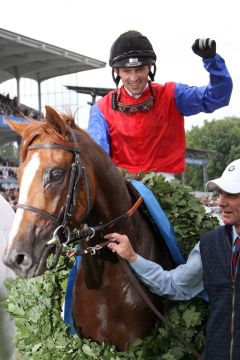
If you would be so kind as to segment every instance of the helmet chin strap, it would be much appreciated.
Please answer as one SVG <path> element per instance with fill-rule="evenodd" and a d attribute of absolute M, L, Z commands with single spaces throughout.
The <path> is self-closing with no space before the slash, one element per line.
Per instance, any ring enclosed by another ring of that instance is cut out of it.
<path fill-rule="evenodd" d="M 152 64 L 153 68 L 153 73 L 150 69 L 150 71 L 148 75 L 152 82 L 153 81 L 154 81 L 155 76 L 156 72 L 156 64 L 154 64 L 156 63 Z"/>
<path fill-rule="evenodd" d="M 115 70 L 116 69 L 112 68 L 112 76 L 113 80 L 116 85 L 116 88 L 118 88 L 119 83 L 121 79 L 119 75 L 115 76 Z"/>

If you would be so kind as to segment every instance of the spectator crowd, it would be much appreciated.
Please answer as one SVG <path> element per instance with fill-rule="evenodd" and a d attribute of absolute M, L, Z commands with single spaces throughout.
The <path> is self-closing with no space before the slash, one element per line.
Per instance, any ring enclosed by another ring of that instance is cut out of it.
<path fill-rule="evenodd" d="M 4 161 L 0 156 L 0 193 L 10 204 L 15 211 L 18 200 L 18 193 L 17 170 L 17 164 L 11 161 Z M 11 99 L 8 93 L 7 95 L 0 94 L 0 115 L 4 115 L 7 116 L 12 115 L 16 117 L 29 117 L 34 119 L 39 120 L 43 117 L 38 111 L 25 105 L 19 103 L 17 96 Z"/>
<path fill-rule="evenodd" d="M 13 115 L 17 117 L 21 117 L 25 116 L 26 117 L 30 117 L 37 120 L 42 118 L 42 114 L 38 111 L 25 105 L 21 104 L 20 105 L 17 97 L 14 97 L 12 100 L 9 96 L 9 94 L 5 95 L 0 94 L 0 114 L 5 115 Z"/>
<path fill-rule="evenodd" d="M 3 197 L 7 200 L 14 210 L 16 209 L 16 205 L 18 201 L 18 191 L 17 172 L 17 168 L 15 163 L 9 162 L 0 161 L 0 192 Z"/>

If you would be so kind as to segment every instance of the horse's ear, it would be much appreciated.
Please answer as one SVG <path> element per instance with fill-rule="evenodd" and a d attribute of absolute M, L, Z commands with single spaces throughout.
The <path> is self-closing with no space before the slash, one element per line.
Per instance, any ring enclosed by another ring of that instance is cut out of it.
<path fill-rule="evenodd" d="M 64 121 L 62 119 L 58 113 L 52 108 L 49 106 L 45 106 L 46 112 L 45 120 L 49 125 L 51 127 L 55 130 L 62 135 L 65 135 L 66 130 Z"/>
<path fill-rule="evenodd" d="M 17 122 L 10 120 L 6 119 L 5 122 L 17 133 L 22 136 L 26 128 L 29 124 L 27 123 Z"/>

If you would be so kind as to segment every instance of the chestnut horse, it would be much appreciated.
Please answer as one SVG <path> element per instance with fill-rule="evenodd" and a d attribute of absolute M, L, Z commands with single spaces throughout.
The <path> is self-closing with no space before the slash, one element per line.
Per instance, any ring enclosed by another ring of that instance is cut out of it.
<path fill-rule="evenodd" d="M 119 232 L 128 235 L 135 249 L 140 255 L 159 263 L 167 270 L 175 266 L 163 239 L 156 233 L 147 216 L 138 209 L 131 216 L 120 218 L 125 214 L 130 214 L 138 196 L 137 192 L 130 191 L 126 181 L 105 151 L 91 139 L 87 133 L 76 125 L 71 114 L 59 114 L 53 109 L 47 106 L 45 119 L 38 121 L 30 120 L 24 123 L 7 122 L 22 137 L 21 156 L 18 175 L 19 185 L 19 202 L 4 257 L 5 264 L 14 270 L 19 277 L 26 278 L 41 275 L 47 268 L 47 257 L 56 250 L 61 243 L 70 243 L 73 236 L 85 231 L 86 235 L 80 242 L 84 253 L 78 269 L 73 292 L 73 318 L 75 327 L 79 336 L 115 345 L 118 350 L 125 351 L 136 338 L 142 338 L 148 335 L 156 320 L 156 316 L 149 308 L 130 281 L 117 256 L 105 247 L 103 237 L 106 233 Z M 161 310 L 161 298 L 149 293 L 151 299 Z M 83 224 L 88 224 L 87 232 Z"/>

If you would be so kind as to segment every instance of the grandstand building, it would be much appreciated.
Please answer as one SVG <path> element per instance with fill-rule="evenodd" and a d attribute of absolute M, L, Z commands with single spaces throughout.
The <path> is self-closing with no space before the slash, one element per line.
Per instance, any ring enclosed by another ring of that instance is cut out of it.
<path fill-rule="evenodd" d="M 64 111 L 68 107 L 74 114 L 78 108 L 85 105 L 79 103 L 79 97 L 77 93 L 67 89 L 65 85 L 71 85 L 75 86 L 79 84 L 79 74 L 84 71 L 104 68 L 106 63 L 102 61 L 83 55 L 46 43 L 0 28 L 0 141 L 0 146 L 11 144 L 20 144 L 20 137 L 14 132 L 13 132 L 5 122 L 5 117 L 18 121 L 24 121 L 24 116 L 29 116 L 37 119 L 41 118 L 44 111 L 44 104 L 52 106 L 58 111 Z M 17 199 L 17 166 L 18 159 L 11 159 L 0 156 L 0 191 L 11 204 L 15 206 Z M 79 123 L 80 112 L 76 112 L 76 119 Z M 90 105 L 86 111 L 89 111 Z"/>
<path fill-rule="evenodd" d="M 80 107 L 87 106 L 87 102 L 83 103 L 79 103 L 79 97 L 77 93 L 67 89 L 65 85 L 79 85 L 80 72 L 91 70 L 104 68 L 106 64 L 105 62 L 46 43 L 0 28 L 0 94 L 11 99 L 17 99 L 18 102 L 36 110 L 40 113 L 44 112 L 44 105 L 46 104 L 55 108 L 59 111 L 64 111 L 67 107 L 74 112 Z M 79 113 L 76 113 L 77 121 Z"/>

